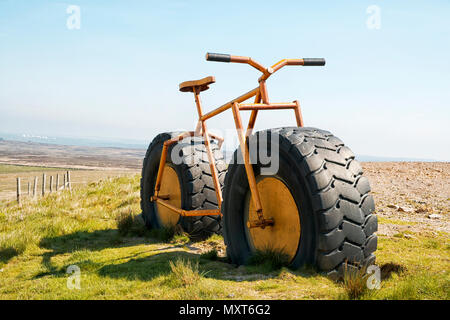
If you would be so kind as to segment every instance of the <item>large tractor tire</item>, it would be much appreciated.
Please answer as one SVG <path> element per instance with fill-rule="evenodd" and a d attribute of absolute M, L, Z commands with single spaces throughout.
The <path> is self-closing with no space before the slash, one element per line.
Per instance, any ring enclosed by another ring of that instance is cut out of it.
<path fill-rule="evenodd" d="M 206 150 L 203 139 L 198 137 L 190 137 L 172 145 L 169 149 L 161 183 L 160 194 L 170 194 L 168 202 L 173 205 L 186 210 L 218 209 L 218 204 Z M 184 232 L 188 233 L 192 239 L 198 240 L 206 238 L 213 234 L 222 232 L 222 224 L 220 215 L 208 216 L 183 217 L 167 208 L 150 200 L 154 193 L 154 189 L 163 145 L 164 141 L 175 137 L 182 132 L 174 132 L 172 133 L 162 133 L 155 137 L 149 146 L 143 164 L 141 182 L 141 206 L 143 218 L 148 228 L 154 228 L 158 229 L 166 227 L 181 226 Z M 221 151 L 216 143 L 211 141 L 211 147 L 219 176 L 219 181 L 222 188 L 227 167 Z"/>
<path fill-rule="evenodd" d="M 351 150 L 339 139 L 327 131 L 311 128 L 290 127 L 260 131 L 249 139 L 256 139 L 258 148 L 268 148 L 273 157 L 277 150 L 271 149 L 271 145 L 279 149 L 279 170 L 271 175 L 261 175 L 261 169 L 268 166 L 258 157 L 252 159 L 253 167 L 260 196 L 264 217 L 274 219 L 274 225 L 263 228 L 248 228 L 247 221 L 257 219 L 244 166 L 238 149 L 234 154 L 226 175 L 224 189 L 224 201 L 222 208 L 224 223 L 224 237 L 229 258 L 236 264 L 245 264 L 255 251 L 269 249 L 282 251 L 289 257 L 291 267 L 296 268 L 306 265 L 314 266 L 336 280 L 342 277 L 345 269 L 353 270 L 375 263 L 374 252 L 377 246 L 377 237 L 374 233 L 377 229 L 377 218 L 374 213 L 374 199 L 369 193 L 370 189 L 369 182 Z"/>

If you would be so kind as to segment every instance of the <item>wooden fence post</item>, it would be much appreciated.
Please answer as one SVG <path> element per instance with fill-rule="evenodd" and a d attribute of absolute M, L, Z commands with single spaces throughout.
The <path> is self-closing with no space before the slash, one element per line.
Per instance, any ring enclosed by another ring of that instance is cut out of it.
<path fill-rule="evenodd" d="M 71 186 L 70 175 L 70 171 L 67 171 L 67 182 L 69 190 L 71 191 Z"/>
<path fill-rule="evenodd" d="M 42 187 L 42 196 L 45 196 L 46 178 L 46 174 L 44 172 L 43 176 Z"/>
<path fill-rule="evenodd" d="M 50 178 L 50 185 L 49 190 L 51 194 L 53 191 L 53 175 L 51 175 Z"/>
<path fill-rule="evenodd" d="M 59 190 L 59 174 L 57 174 L 56 177 L 56 192 L 60 191 Z"/>
<path fill-rule="evenodd" d="M 28 181 L 27 184 L 27 195 L 30 196 L 30 181 Z"/>
<path fill-rule="evenodd" d="M 63 181 L 63 189 L 67 188 L 66 187 L 66 175 L 64 172 Z"/>
<path fill-rule="evenodd" d="M 17 202 L 20 206 L 21 187 L 20 180 L 20 177 L 17 177 Z"/>
<path fill-rule="evenodd" d="M 36 195 L 37 189 L 38 178 L 37 175 L 34 179 L 33 192 L 33 199 Z"/>

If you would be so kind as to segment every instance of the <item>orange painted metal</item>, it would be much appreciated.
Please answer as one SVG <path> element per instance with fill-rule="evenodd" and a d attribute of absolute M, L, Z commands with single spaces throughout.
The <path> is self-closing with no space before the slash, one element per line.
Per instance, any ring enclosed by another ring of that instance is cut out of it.
<path fill-rule="evenodd" d="M 297 124 L 297 126 L 302 127 L 304 126 L 303 121 L 302 113 L 301 112 L 300 104 L 297 100 L 295 101 L 296 107 L 294 110 L 296 118 Z"/>
<path fill-rule="evenodd" d="M 238 103 L 245 101 L 252 97 L 256 95 L 260 92 L 260 88 L 258 87 L 238 97 L 210 112 L 204 115 L 200 118 L 201 122 L 209 119 L 231 108 L 233 104 L 233 103 L 237 102 Z"/>
<path fill-rule="evenodd" d="M 164 142 L 155 187 L 154 195 L 150 199 L 183 216 L 221 215 L 221 205 L 223 201 L 217 170 L 215 165 L 210 143 L 210 138 L 217 140 L 220 148 L 224 140 L 223 138 L 208 132 L 206 124 L 206 120 L 218 115 L 231 108 L 232 110 L 239 141 L 240 147 L 244 160 L 244 164 L 255 209 L 259 219 L 254 221 L 249 221 L 249 228 L 263 228 L 274 224 L 273 219 L 264 219 L 260 196 L 257 187 L 256 180 L 250 159 L 246 140 L 251 135 L 254 128 L 257 116 L 259 110 L 294 109 L 296 121 L 298 127 L 303 127 L 303 120 L 300 105 L 298 101 L 290 103 L 269 103 L 266 81 L 271 75 L 286 65 L 304 65 L 304 59 L 285 59 L 281 60 L 272 66 L 267 68 L 249 57 L 237 56 L 230 56 L 230 62 L 248 64 L 262 72 L 262 76 L 258 79 L 259 86 L 219 107 L 205 114 L 203 112 L 199 95 L 210 83 L 214 82 L 214 78 L 210 77 L 195 81 L 185 82 L 179 87 L 194 92 L 199 119 L 195 131 L 186 132 Z M 219 210 L 185 210 L 176 207 L 164 201 L 170 199 L 170 195 L 158 195 L 160 189 L 163 171 L 167 158 L 168 148 L 173 144 L 189 136 L 204 136 L 205 144 L 219 206 Z M 240 114 L 241 111 L 252 110 L 245 135 Z M 255 96 L 254 103 L 242 103 Z"/>
<path fill-rule="evenodd" d="M 260 86 L 259 84 L 260 89 L 260 93 L 263 103 L 268 104 L 269 104 L 269 100 L 267 90 L 266 82 L 264 81 L 260 81 Z"/>
<path fill-rule="evenodd" d="M 230 56 L 230 62 L 241 63 L 246 63 L 252 66 L 258 70 L 264 73 L 268 72 L 267 71 L 267 69 L 259 63 L 249 57 L 237 56 L 232 56 L 234 55 Z"/>
<path fill-rule="evenodd" d="M 208 132 L 209 136 L 210 137 L 218 141 L 218 145 L 219 149 L 221 148 L 224 141 L 224 138 L 210 132 Z"/>
<path fill-rule="evenodd" d="M 267 80 L 270 76 L 271 75 L 283 67 L 287 65 L 304 65 L 304 60 L 302 59 L 285 59 L 281 60 L 269 68 L 267 69 L 272 72 L 268 72 L 262 75 L 259 79 L 259 81 L 263 81 Z"/>
<path fill-rule="evenodd" d="M 296 109 L 297 105 L 294 103 L 282 103 L 266 104 L 262 103 L 264 104 L 240 104 L 239 107 L 240 110 L 275 110 L 292 109 Z"/>
<path fill-rule="evenodd" d="M 234 103 L 232 109 L 236 127 L 240 145 L 242 156 L 243 154 L 245 168 L 254 203 L 258 216 L 264 220 L 262 216 L 262 209 L 261 202 L 259 197 L 259 193 L 256 186 L 256 181 L 254 173 L 252 164 L 250 162 L 249 151 L 246 143 L 246 139 L 243 132 L 242 121 L 240 116 L 238 103 Z"/>
<path fill-rule="evenodd" d="M 272 219 L 264 219 L 262 220 L 252 220 L 247 222 L 247 226 L 249 229 L 252 228 L 260 228 L 264 229 L 267 226 L 271 226 L 274 224 L 274 220 Z"/>
<path fill-rule="evenodd" d="M 159 197 L 152 196 L 151 201 L 154 201 L 179 214 L 183 216 L 194 216 L 215 215 L 221 215 L 220 209 L 216 210 L 184 210 L 180 208 L 178 208 L 168 203 Z"/>
<path fill-rule="evenodd" d="M 252 133 L 256 120 L 258 112 L 258 110 L 252 110 L 248 124 L 246 133 L 246 137 L 249 137 Z M 254 102 L 255 104 L 260 103 L 261 97 L 261 93 L 260 95 L 259 91 L 255 98 Z"/>

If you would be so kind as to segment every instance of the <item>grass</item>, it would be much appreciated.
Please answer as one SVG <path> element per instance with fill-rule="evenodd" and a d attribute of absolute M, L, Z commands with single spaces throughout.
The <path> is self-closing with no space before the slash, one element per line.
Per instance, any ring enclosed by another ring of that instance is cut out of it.
<path fill-rule="evenodd" d="M 60 170 L 64 170 L 66 169 L 54 167 L 36 166 L 20 165 L 4 164 L 0 164 L 0 174 L 14 173 L 33 172 L 51 171 Z M 70 169 L 73 170 L 75 169 Z"/>
<path fill-rule="evenodd" d="M 186 260 L 178 258 L 174 261 L 169 261 L 169 264 L 171 272 L 168 281 L 171 285 L 175 287 L 184 286 L 184 287 L 196 284 L 200 281 L 202 277 L 205 273 L 200 274 L 198 262 L 194 262 L 190 260 Z"/>
<path fill-rule="evenodd" d="M 218 251 L 214 248 L 202 254 L 201 255 L 200 257 L 207 260 L 215 261 L 219 260 Z"/>
<path fill-rule="evenodd" d="M 345 290 L 345 295 L 343 296 L 344 300 L 346 298 L 354 300 L 356 299 L 360 299 L 369 292 L 369 288 L 367 284 L 368 279 L 369 275 L 366 271 L 366 267 L 357 268 L 345 263 L 344 266 L 344 271 L 343 286 Z"/>
<path fill-rule="evenodd" d="M 282 251 L 271 248 L 268 248 L 264 250 L 259 250 L 254 253 L 250 258 L 248 262 L 248 265 L 259 268 L 263 271 L 268 272 L 280 269 L 289 265 L 289 256 Z"/>
<path fill-rule="evenodd" d="M 23 200 L 31 197 L 28 193 L 28 183 L 30 186 L 30 192 L 32 192 L 35 177 L 37 177 L 37 194 L 40 195 L 42 186 L 42 175 L 45 173 L 47 177 L 46 180 L 46 190 L 49 191 L 50 176 L 53 176 L 54 180 L 54 187 L 56 183 L 56 175 L 59 174 L 59 185 L 61 186 L 63 182 L 63 175 L 69 169 L 71 173 L 71 182 L 73 188 L 83 187 L 87 184 L 92 183 L 101 179 L 106 179 L 124 174 L 130 174 L 130 171 L 116 170 L 97 170 L 57 168 L 34 166 L 20 165 L 0 164 L 0 202 L 7 202 L 16 198 L 16 191 L 17 185 L 16 178 L 21 177 L 21 191 Z"/>
<path fill-rule="evenodd" d="M 118 231 L 119 235 L 124 236 L 131 236 L 142 237 L 148 235 L 150 231 L 146 227 L 144 222 L 140 215 L 134 215 L 130 208 L 125 210 L 121 210 L 118 214 L 116 218 Z"/>
<path fill-rule="evenodd" d="M 357 289 L 349 291 L 350 284 L 334 282 L 311 268 L 292 270 L 285 267 L 286 263 L 282 253 L 268 250 L 255 254 L 247 266 L 237 268 L 218 255 L 224 243 L 222 237 L 214 236 L 202 242 L 192 243 L 187 236 L 174 229 L 155 230 L 147 231 L 140 216 L 139 195 L 139 175 L 110 179 L 77 188 L 70 193 L 66 191 L 32 201 L 24 201 L 21 208 L 11 201 L 0 204 L 0 299 L 352 299 L 449 299 L 450 285 L 450 243 L 448 234 L 435 232 L 416 234 L 412 237 L 394 237 L 380 236 L 377 262 L 381 269 L 382 279 L 380 290 Z M 67 270 L 72 265 L 79 266 L 81 273 L 80 290 L 69 290 L 66 285 L 68 277 Z"/>
<path fill-rule="evenodd" d="M 415 225 L 419 224 L 418 222 L 401 220 L 397 219 L 392 219 L 380 217 L 379 216 L 378 221 L 379 223 L 384 224 L 391 224 L 404 226 Z"/>

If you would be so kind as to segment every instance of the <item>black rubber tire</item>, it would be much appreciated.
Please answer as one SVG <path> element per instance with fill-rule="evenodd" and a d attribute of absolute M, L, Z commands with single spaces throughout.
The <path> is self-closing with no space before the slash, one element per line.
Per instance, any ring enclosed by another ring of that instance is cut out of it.
<path fill-rule="evenodd" d="M 187 138 L 171 146 L 169 150 L 166 163 L 174 168 L 178 176 L 181 189 L 181 197 L 182 209 L 188 210 L 211 209 L 218 209 L 218 203 L 214 188 L 211 172 L 203 138 L 196 137 L 194 138 Z M 162 133 L 155 137 L 149 146 L 143 162 L 141 181 L 141 206 L 143 218 L 148 228 L 160 228 L 162 227 L 156 217 L 155 204 L 149 200 L 153 194 L 163 145 L 164 141 L 175 137 L 182 132 L 174 132 L 172 133 Z M 182 228 L 184 232 L 188 233 L 192 239 L 197 240 L 205 239 L 215 233 L 221 234 L 222 230 L 222 223 L 220 215 L 213 216 L 181 217 L 178 223 Z M 211 139 L 211 148 L 215 158 L 216 166 L 219 176 L 219 181 L 222 188 L 227 167 L 225 160 L 217 144 Z M 176 147 L 182 160 L 182 164 L 176 164 L 171 160 L 172 149 Z"/>
<path fill-rule="evenodd" d="M 270 133 L 275 134 L 273 143 L 279 144 L 279 168 L 276 176 L 282 179 L 290 190 L 299 209 L 301 227 L 300 242 L 296 255 L 291 263 L 291 267 L 296 268 L 306 265 L 312 265 L 325 272 L 332 278 L 337 280 L 343 277 L 345 263 L 351 269 L 360 268 L 374 263 L 378 237 L 373 233 L 378 229 L 373 197 L 369 194 L 370 188 L 368 179 L 364 177 L 362 169 L 351 150 L 339 139 L 327 131 L 311 128 L 290 127 L 266 130 L 257 133 L 250 139 L 257 139 L 258 147 L 271 145 L 265 142 L 270 139 Z M 240 152 L 236 151 L 228 168 L 224 187 L 222 211 L 224 219 L 224 237 L 228 255 L 232 262 L 238 264 L 245 264 L 252 254 L 244 230 L 244 205 L 249 188 L 244 165 L 236 163 Z M 263 166 L 258 159 L 252 160 L 255 176 L 259 175 Z"/>

